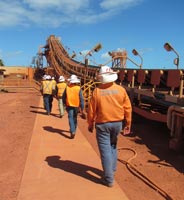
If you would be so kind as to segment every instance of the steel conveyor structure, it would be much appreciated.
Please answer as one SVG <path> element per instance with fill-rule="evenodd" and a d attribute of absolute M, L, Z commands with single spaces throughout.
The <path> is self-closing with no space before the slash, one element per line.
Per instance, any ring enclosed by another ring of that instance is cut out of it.
<path fill-rule="evenodd" d="M 129 95 L 131 100 L 134 112 L 148 119 L 166 123 L 171 133 L 170 147 L 174 149 L 179 149 L 184 146 L 183 144 L 184 138 L 184 102 L 183 89 L 184 71 L 180 69 L 162 69 L 164 70 L 156 69 L 131 69 L 115 65 L 113 67 L 113 63 L 119 63 L 118 60 L 122 61 L 120 57 L 112 58 L 112 66 L 114 70 L 118 71 L 118 78 L 117 83 L 121 85 L 125 88 Z M 53 73 L 58 76 L 63 75 L 67 78 L 72 74 L 76 74 L 81 80 L 84 89 L 85 97 L 90 98 L 91 92 L 95 86 L 95 79 L 99 69 L 99 67 L 91 66 L 84 63 L 80 63 L 71 58 L 68 53 L 65 49 L 60 41 L 52 34 L 47 40 L 47 42 L 42 53 L 45 57 L 47 61 L 48 65 L 47 72 Z M 127 55 L 125 53 L 123 62 L 125 65 L 125 60 L 128 59 Z"/>
<path fill-rule="evenodd" d="M 83 63 L 76 61 L 70 57 L 68 53 L 63 46 L 58 38 L 57 38 L 53 35 L 52 35 L 48 38 L 47 42 L 48 43 L 44 46 L 45 50 L 43 54 L 46 58 L 49 68 L 56 76 L 63 75 L 68 78 L 71 74 L 75 74 L 82 79 L 82 83 L 95 79 L 97 70 L 98 68 L 93 67 L 91 66 L 87 66 Z"/>

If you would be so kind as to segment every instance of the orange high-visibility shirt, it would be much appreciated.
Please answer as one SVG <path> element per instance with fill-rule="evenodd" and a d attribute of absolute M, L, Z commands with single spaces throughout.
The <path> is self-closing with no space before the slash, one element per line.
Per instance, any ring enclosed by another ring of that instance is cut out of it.
<path fill-rule="evenodd" d="M 80 103 L 80 96 L 79 98 L 80 86 L 78 85 L 70 85 L 66 87 L 66 105 L 69 106 L 75 107 L 79 107 Z"/>
<path fill-rule="evenodd" d="M 57 90 L 57 95 L 58 97 L 62 97 L 62 96 L 67 84 L 64 82 L 60 82 L 62 83 L 58 83 L 57 86 L 58 92 Z"/>
<path fill-rule="evenodd" d="M 130 100 L 126 91 L 122 86 L 115 84 L 117 83 L 114 83 L 110 84 L 102 84 L 97 88 L 95 88 L 93 92 L 92 97 L 88 106 L 88 124 L 91 125 L 95 122 L 96 123 L 103 123 L 110 122 L 121 121 L 125 119 L 127 123 L 126 126 L 131 126 L 132 108 Z"/>

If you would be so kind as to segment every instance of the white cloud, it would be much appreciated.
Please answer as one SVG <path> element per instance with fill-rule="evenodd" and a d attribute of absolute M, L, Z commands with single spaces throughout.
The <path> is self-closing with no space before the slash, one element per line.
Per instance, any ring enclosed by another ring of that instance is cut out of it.
<path fill-rule="evenodd" d="M 111 57 L 107 51 L 105 54 L 104 52 L 101 56 L 101 59 L 108 60 L 112 59 L 111 58 Z M 118 50 L 112 50 L 116 52 L 121 52 L 125 51 L 125 49 L 119 48 L 116 49 Z"/>
<path fill-rule="evenodd" d="M 107 51 L 105 54 L 104 52 L 101 56 L 101 57 L 103 60 L 107 60 L 111 59 L 111 57 L 108 53 Z"/>
<path fill-rule="evenodd" d="M 54 9 L 62 11 L 63 13 L 70 12 L 74 12 L 81 9 L 89 6 L 89 0 L 66 0 L 68 1 L 64 0 L 24 0 L 23 2 L 29 7 L 35 10 L 39 10 L 50 9 L 54 8 Z"/>
<path fill-rule="evenodd" d="M 142 1 L 143 0 L 103 0 L 100 4 L 100 6 L 104 9 L 110 10 L 113 9 L 125 9 L 136 5 Z"/>
<path fill-rule="evenodd" d="M 17 56 L 21 56 L 24 52 L 20 50 L 19 50 L 12 52 L 2 52 L 4 51 L 0 49 L 0 59 L 4 60 L 7 59 L 16 58 Z"/>
<path fill-rule="evenodd" d="M 154 49 L 150 47 L 151 48 L 148 48 L 140 49 L 140 52 L 142 55 L 149 52 L 152 52 Z"/>
<path fill-rule="evenodd" d="M 97 23 L 108 19 L 122 10 L 131 6 L 133 6 L 143 0 L 102 0 L 98 1 L 90 0 L 33 0 L 15 0 L 13 1 L 7 0 L 2 1 L 4 2 L 0 1 L 0 27 L 24 26 L 28 26 L 34 24 L 38 26 L 43 26 L 58 27 L 64 24 L 78 23 L 79 24 L 86 24 Z"/>
<path fill-rule="evenodd" d="M 19 50 L 18 51 L 12 52 L 5 53 L 7 54 L 4 56 L 8 57 L 12 57 L 23 54 L 23 51 Z"/>
<path fill-rule="evenodd" d="M 26 17 L 26 9 L 23 8 L 19 3 L 19 2 L 11 2 L 3 1 L 5 2 L 0 2 L 0 27 L 5 26 L 5 27 L 17 25 L 22 24 L 20 25 L 26 24 L 25 15 Z"/>

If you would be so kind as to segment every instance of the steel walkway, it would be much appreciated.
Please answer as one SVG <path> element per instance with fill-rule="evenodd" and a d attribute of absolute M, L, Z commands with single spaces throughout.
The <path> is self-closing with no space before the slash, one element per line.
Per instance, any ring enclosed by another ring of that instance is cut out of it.
<path fill-rule="evenodd" d="M 41 98 L 39 108 L 34 111 L 38 113 L 37 114 L 31 141 L 23 175 L 17 200 L 85 200 L 129 200 L 116 182 L 113 188 L 109 188 L 101 184 L 99 180 L 101 172 L 102 172 L 100 158 L 96 153 L 78 128 L 77 130 L 75 139 L 70 139 L 70 133 L 68 132 L 69 128 L 67 114 L 62 119 L 58 117 L 58 111 L 57 102 L 54 98 L 53 112 L 50 116 L 44 115 L 45 111 L 42 107 L 42 100 Z"/>

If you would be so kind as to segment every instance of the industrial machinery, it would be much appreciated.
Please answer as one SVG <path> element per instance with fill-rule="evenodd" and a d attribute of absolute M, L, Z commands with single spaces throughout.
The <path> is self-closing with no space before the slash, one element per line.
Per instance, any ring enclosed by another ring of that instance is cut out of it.
<path fill-rule="evenodd" d="M 183 149 L 184 135 L 184 106 L 183 85 L 184 71 L 179 69 L 178 66 L 179 59 L 176 59 L 177 69 L 159 70 L 161 69 L 142 69 L 142 58 L 135 49 L 132 51 L 135 55 L 139 55 L 141 59 L 141 64 L 139 65 L 139 69 L 129 69 L 126 65 L 126 61 L 129 60 L 133 62 L 127 55 L 126 51 L 115 53 L 117 52 L 109 52 L 109 54 L 112 58 L 111 60 L 113 69 L 118 71 L 118 78 L 117 83 L 125 87 L 130 97 L 134 112 L 148 119 L 166 123 L 171 135 L 170 148 L 177 150 Z M 96 45 L 92 50 L 87 53 L 83 62 L 79 62 L 70 57 L 59 39 L 52 34 L 47 40 L 46 45 L 42 46 L 42 52 L 39 48 L 39 55 L 45 56 L 48 66 L 46 69 L 46 73 L 57 76 L 63 75 L 67 78 L 72 74 L 76 74 L 81 80 L 82 85 L 87 104 L 90 97 L 91 93 L 96 86 L 96 76 L 99 70 L 99 66 L 88 65 L 87 55 L 97 51 L 101 48 L 100 44 Z M 172 50 L 172 48 L 167 42 L 164 47 L 168 50 Z"/>

